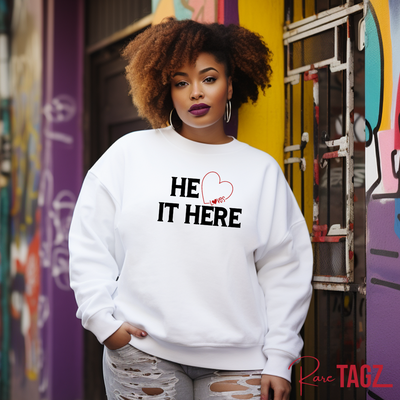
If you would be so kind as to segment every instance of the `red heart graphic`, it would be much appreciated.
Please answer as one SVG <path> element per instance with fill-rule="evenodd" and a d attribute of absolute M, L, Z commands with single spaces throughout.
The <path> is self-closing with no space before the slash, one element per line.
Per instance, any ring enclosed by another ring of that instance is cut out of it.
<path fill-rule="evenodd" d="M 203 202 L 205 204 L 210 204 L 214 205 L 225 202 L 232 194 L 234 189 L 232 184 L 228 181 L 222 181 L 219 174 L 215 171 L 211 171 L 204 176 L 201 183 L 201 187 Z"/>

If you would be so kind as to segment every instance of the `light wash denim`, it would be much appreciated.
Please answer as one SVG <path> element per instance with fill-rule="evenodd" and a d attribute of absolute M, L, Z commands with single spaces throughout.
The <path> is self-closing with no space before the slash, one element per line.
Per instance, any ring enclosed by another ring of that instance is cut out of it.
<path fill-rule="evenodd" d="M 201 400 L 210 399 L 215 400 L 260 399 L 260 388 L 261 370 L 243 371 L 224 371 L 188 366 L 168 361 L 145 353 L 128 344 L 120 349 L 112 350 L 104 347 L 103 364 L 104 378 L 108 400 Z"/>

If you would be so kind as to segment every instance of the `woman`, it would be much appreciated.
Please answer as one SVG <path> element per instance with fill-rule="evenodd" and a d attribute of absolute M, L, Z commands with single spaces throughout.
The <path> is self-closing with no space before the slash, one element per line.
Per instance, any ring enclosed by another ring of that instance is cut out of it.
<path fill-rule="evenodd" d="M 103 368 L 108 399 L 248 399 L 256 397 L 266 400 L 271 390 L 275 400 L 288 400 L 290 391 L 290 365 L 299 355 L 303 344 L 299 332 L 306 316 L 311 295 L 312 253 L 305 221 L 278 165 L 270 156 L 225 134 L 224 119 L 229 123 L 231 110 L 250 100 L 257 101 L 259 88 L 263 90 L 268 86 L 270 75 L 270 51 L 258 35 L 238 26 L 204 25 L 190 20 L 180 21 L 169 19 L 137 36 L 123 51 L 128 61 L 127 74 L 133 99 L 141 115 L 149 120 L 154 129 L 126 134 L 107 151 L 87 174 L 75 210 L 70 232 L 70 254 L 71 286 L 74 290 L 79 308 L 77 314 L 86 329 L 92 331 L 105 346 Z"/>

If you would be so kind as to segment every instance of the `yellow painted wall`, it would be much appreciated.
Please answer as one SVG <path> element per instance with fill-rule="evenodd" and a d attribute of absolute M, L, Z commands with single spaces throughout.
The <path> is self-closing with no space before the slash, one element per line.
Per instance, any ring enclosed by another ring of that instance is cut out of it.
<path fill-rule="evenodd" d="M 261 94 L 256 105 L 246 104 L 239 109 L 238 139 L 262 150 L 273 156 L 283 168 L 283 154 L 285 125 L 284 118 L 285 113 L 284 86 L 284 58 L 282 33 L 283 35 L 284 5 L 284 0 L 265 1 L 253 0 L 239 0 L 238 4 L 240 25 L 261 34 L 273 53 L 272 69 L 273 73 L 271 84 L 271 88 L 267 89 L 265 97 Z"/>

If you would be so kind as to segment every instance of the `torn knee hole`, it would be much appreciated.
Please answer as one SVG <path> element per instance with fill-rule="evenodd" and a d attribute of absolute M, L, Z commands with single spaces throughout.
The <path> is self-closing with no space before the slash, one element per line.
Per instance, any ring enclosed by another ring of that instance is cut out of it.
<path fill-rule="evenodd" d="M 214 392 L 222 392 L 235 391 L 245 390 L 249 389 L 245 386 L 238 384 L 237 385 L 238 380 L 228 380 L 224 381 L 216 382 L 210 385 L 210 390 Z"/>
<path fill-rule="evenodd" d="M 145 394 L 150 395 L 158 395 L 164 392 L 164 390 L 160 388 L 142 388 L 142 390 Z"/>

